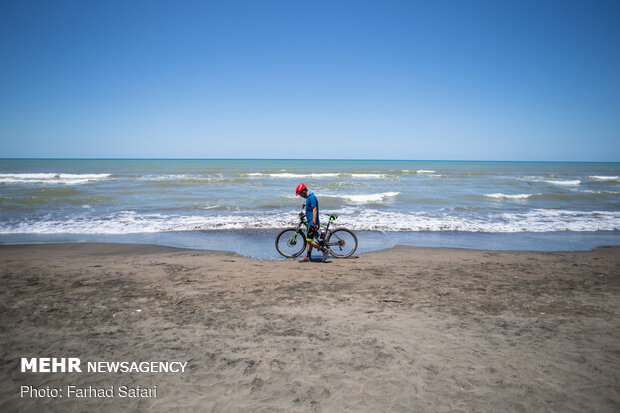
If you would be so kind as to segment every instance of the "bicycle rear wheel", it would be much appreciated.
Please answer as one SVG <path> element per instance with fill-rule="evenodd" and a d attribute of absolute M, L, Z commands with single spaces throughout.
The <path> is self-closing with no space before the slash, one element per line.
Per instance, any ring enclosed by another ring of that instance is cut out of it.
<path fill-rule="evenodd" d="M 305 235 L 302 231 L 296 231 L 295 228 L 288 228 L 281 231 L 276 237 L 275 244 L 277 251 L 282 255 L 289 258 L 293 258 L 298 256 L 305 250 L 307 242 Z"/>
<path fill-rule="evenodd" d="M 347 229 L 342 228 L 331 231 L 326 241 L 326 244 L 329 251 L 335 258 L 345 258 L 351 256 L 356 250 L 358 242 L 354 233 Z"/>

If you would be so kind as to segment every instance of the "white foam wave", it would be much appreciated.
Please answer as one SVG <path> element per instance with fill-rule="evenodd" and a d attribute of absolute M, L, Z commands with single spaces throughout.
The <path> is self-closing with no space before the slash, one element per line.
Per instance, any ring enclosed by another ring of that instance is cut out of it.
<path fill-rule="evenodd" d="M 528 182 L 539 182 L 563 186 L 577 186 L 581 184 L 581 180 L 575 179 L 550 179 L 541 177 L 531 176 L 524 177 L 519 177 L 515 179 Z"/>
<path fill-rule="evenodd" d="M 581 194 L 593 194 L 597 195 L 601 194 L 606 195 L 615 195 L 620 194 L 620 192 L 618 191 L 600 191 L 588 190 L 576 191 L 575 189 L 575 192 L 577 192 Z"/>
<path fill-rule="evenodd" d="M 427 212 L 405 213 L 382 211 L 367 209 L 350 215 L 343 214 L 340 224 L 359 230 L 403 231 L 454 231 L 477 232 L 501 232 L 505 233 L 526 231 L 530 232 L 577 231 L 620 230 L 620 212 L 596 211 L 578 211 L 538 209 L 523 213 L 496 213 L 479 217 L 465 216 L 452 213 L 431 213 Z"/>
<path fill-rule="evenodd" d="M 576 186 L 581 184 L 581 180 L 543 180 L 543 182 L 544 182 L 556 185 L 569 186 Z"/>
<path fill-rule="evenodd" d="M 321 199 L 328 198 L 335 198 L 342 199 L 351 204 L 363 204 L 376 202 L 380 202 L 386 199 L 395 197 L 401 194 L 398 192 L 389 192 L 369 194 L 340 194 L 318 193 L 317 191 L 316 196 Z M 299 199 L 299 197 L 294 195 L 289 194 L 281 196 L 284 198 L 291 199 Z"/>
<path fill-rule="evenodd" d="M 519 232 L 580 231 L 620 231 L 620 211 L 579 211 L 539 209 L 521 213 L 496 213 L 477 217 L 449 212 L 423 212 L 409 213 L 382 211 L 349 206 L 329 213 L 336 213 L 340 216 L 336 224 L 355 230 L 406 231 L 454 231 L 477 232 Z M 274 229 L 292 226 L 296 223 L 295 213 L 285 214 L 274 212 L 255 214 L 235 214 L 208 216 L 194 216 L 151 214 L 140 214 L 133 211 L 123 211 L 113 215 L 102 217 L 78 217 L 66 220 L 52 220 L 42 221 L 28 220 L 16 223 L 0 222 L 0 233 L 5 234 L 30 233 L 43 234 L 69 233 L 76 234 L 118 234 L 229 229 Z"/>
<path fill-rule="evenodd" d="M 385 178 L 387 174 L 369 173 L 300 173 L 265 173 L 254 172 L 243 174 L 243 176 L 256 177 L 263 177 L 287 179 L 288 178 L 311 178 L 315 179 L 341 177 L 350 177 L 360 179 L 378 179 Z"/>
<path fill-rule="evenodd" d="M 214 176 L 195 175 L 187 174 L 164 174 L 162 175 L 145 175 L 140 177 L 139 180 L 144 181 L 157 181 L 155 182 L 164 181 L 207 181 L 220 180 L 224 177 L 221 173 Z"/>
<path fill-rule="evenodd" d="M 431 176 L 442 176 L 440 175 L 433 175 L 431 174 L 436 174 L 436 171 L 434 170 L 421 169 L 412 171 L 412 170 L 405 169 L 401 171 L 401 172 L 405 174 L 428 174 Z"/>
<path fill-rule="evenodd" d="M 491 194 L 485 194 L 484 196 L 492 198 L 501 199 L 505 198 L 506 199 L 526 199 L 534 195 L 535 194 L 508 194 L 498 193 L 495 193 Z"/>
<path fill-rule="evenodd" d="M 274 178 L 315 178 L 336 177 L 341 175 L 338 173 L 312 173 L 308 174 L 290 173 L 259 173 L 255 172 L 253 173 L 248 173 L 243 175 L 247 176 L 256 177 L 264 176 Z"/>
<path fill-rule="evenodd" d="M 7 174 L 0 174 L 0 183 L 13 184 L 55 184 L 74 185 L 103 180 L 109 177 L 112 174 L 79 174 L 57 173 L 29 173 Z"/>
<path fill-rule="evenodd" d="M 336 195 L 331 195 L 325 194 L 324 196 L 332 197 L 341 198 L 350 203 L 355 204 L 363 204 L 383 201 L 386 199 L 395 197 L 401 194 L 400 192 L 383 192 L 385 193 L 366 194 L 350 195 L 352 194 Z"/>
<path fill-rule="evenodd" d="M 355 178 L 368 179 L 379 179 L 384 178 L 388 175 L 383 174 L 371 173 L 353 173 L 352 172 L 351 177 Z"/>
<path fill-rule="evenodd" d="M 187 231 L 221 229 L 274 228 L 280 228 L 291 225 L 292 220 L 290 215 L 269 213 L 270 214 L 248 215 L 188 216 L 178 215 L 148 214 L 140 214 L 134 211 L 122 211 L 115 214 L 103 217 L 79 217 L 63 220 L 53 220 L 39 221 L 29 220 L 16 223 L 0 223 L 0 234 L 32 233 L 41 234 L 56 234 L 60 233 L 75 234 L 117 234 L 150 233 L 177 231 Z"/>
<path fill-rule="evenodd" d="M 620 177 L 618 176 L 590 176 L 591 179 L 605 181 L 609 181 L 620 180 Z"/>

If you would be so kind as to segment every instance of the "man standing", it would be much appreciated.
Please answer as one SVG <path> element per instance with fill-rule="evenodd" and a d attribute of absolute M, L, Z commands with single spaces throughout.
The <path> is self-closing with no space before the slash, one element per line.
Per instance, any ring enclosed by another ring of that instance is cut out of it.
<path fill-rule="evenodd" d="M 313 247 L 322 252 L 322 261 L 325 262 L 327 258 L 327 249 L 315 241 L 314 238 L 317 237 L 320 223 L 319 218 L 319 210 L 318 201 L 314 193 L 309 193 L 308 189 L 304 183 L 300 183 L 296 189 L 296 194 L 306 199 L 305 209 L 306 207 L 306 217 L 308 224 L 306 239 L 308 244 L 307 256 L 304 256 L 298 261 L 303 262 L 311 261 L 311 255 Z"/>

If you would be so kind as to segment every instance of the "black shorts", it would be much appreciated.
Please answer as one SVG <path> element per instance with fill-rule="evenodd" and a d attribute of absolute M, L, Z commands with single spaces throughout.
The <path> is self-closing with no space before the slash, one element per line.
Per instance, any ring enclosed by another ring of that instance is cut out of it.
<path fill-rule="evenodd" d="M 317 228 L 313 228 L 312 226 L 308 226 L 306 238 L 307 241 L 313 241 L 315 240 L 313 239 L 318 237 L 318 232 Z"/>

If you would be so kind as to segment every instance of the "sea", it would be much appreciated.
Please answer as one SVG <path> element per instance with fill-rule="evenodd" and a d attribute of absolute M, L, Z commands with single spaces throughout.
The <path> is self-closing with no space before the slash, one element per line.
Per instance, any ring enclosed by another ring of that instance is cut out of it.
<path fill-rule="evenodd" d="M 295 225 L 304 200 L 295 196 L 295 187 L 302 181 L 318 197 L 321 217 L 337 214 L 336 225 L 357 232 L 359 243 L 358 252 L 374 251 L 400 244 L 420 246 L 512 250 L 583 250 L 620 244 L 620 163 L 494 162 L 455 161 L 220 159 L 3 159 L 0 163 L 0 244 L 88 242 L 146 243 L 186 248 L 227 250 L 259 259 L 279 259 L 274 242 L 278 230 Z"/>

